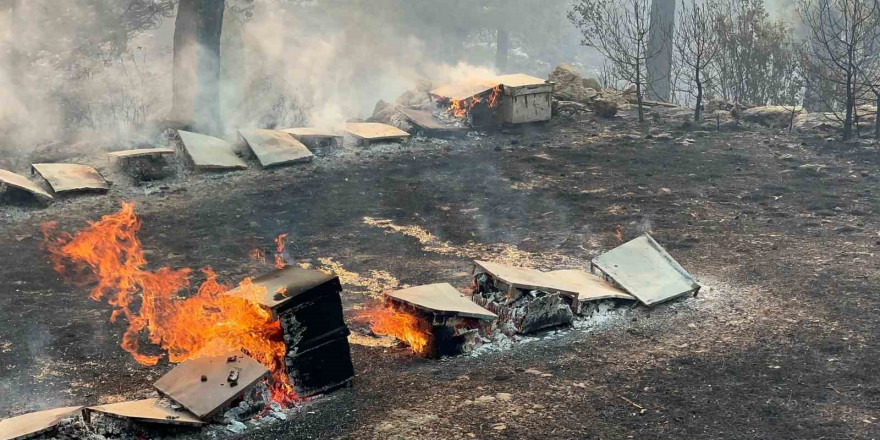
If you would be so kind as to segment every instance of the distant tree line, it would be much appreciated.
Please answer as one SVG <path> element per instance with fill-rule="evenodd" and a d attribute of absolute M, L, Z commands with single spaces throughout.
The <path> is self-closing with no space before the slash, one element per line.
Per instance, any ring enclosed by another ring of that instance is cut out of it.
<path fill-rule="evenodd" d="M 844 139 L 850 139 L 861 112 L 869 102 L 874 105 L 874 114 L 880 109 L 880 0 L 799 0 L 798 9 L 801 25 L 797 31 L 781 20 L 771 20 L 762 0 L 681 0 L 674 28 L 668 38 L 674 49 L 671 73 L 668 79 L 673 91 L 670 101 L 695 107 L 694 118 L 700 120 L 706 99 L 722 99 L 729 102 L 755 106 L 768 105 L 803 106 L 812 111 L 826 112 L 841 122 Z M 644 36 L 652 31 L 653 21 L 645 17 L 649 0 L 578 0 L 569 13 L 569 18 L 581 31 L 584 44 L 598 49 L 611 63 L 602 71 L 605 82 L 623 81 L 635 84 L 640 104 L 646 88 L 652 87 L 647 79 L 647 67 L 653 55 Z M 875 125 L 875 135 L 880 137 L 880 120 Z"/>

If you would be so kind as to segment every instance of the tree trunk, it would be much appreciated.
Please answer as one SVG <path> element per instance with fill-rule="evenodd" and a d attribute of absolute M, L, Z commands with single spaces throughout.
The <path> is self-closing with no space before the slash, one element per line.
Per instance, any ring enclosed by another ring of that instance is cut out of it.
<path fill-rule="evenodd" d="M 876 99 L 875 104 L 875 116 L 874 133 L 875 139 L 880 139 L 880 93 L 875 95 Z"/>
<path fill-rule="evenodd" d="M 703 90 L 702 83 L 700 79 L 700 70 L 698 66 L 695 70 L 695 81 L 697 89 L 695 112 L 694 122 L 697 123 L 700 121 L 701 114 L 701 110 L 703 95 Z"/>
<path fill-rule="evenodd" d="M 505 74 L 508 68 L 509 54 L 510 36 L 507 30 L 499 28 L 496 33 L 496 57 L 495 62 L 496 70 L 501 74 Z"/>
<path fill-rule="evenodd" d="M 846 96 L 845 103 L 846 107 L 843 131 L 843 141 L 849 141 L 852 135 L 853 117 L 853 110 L 854 104 L 853 93 L 852 74 L 847 74 L 846 85 Z"/>
<path fill-rule="evenodd" d="M 676 2 L 675 0 L 652 0 L 649 22 L 650 24 L 646 57 L 647 79 L 646 83 L 649 99 L 660 101 L 669 102 L 671 97 L 671 76 L 673 36 Z"/>
<path fill-rule="evenodd" d="M 220 39 L 225 4 L 225 0 L 180 0 L 175 27 L 173 62 L 173 98 L 172 119 L 201 131 L 211 133 L 218 133 L 221 129 L 219 118 Z"/>
<path fill-rule="evenodd" d="M 9 7 L 9 26 L 11 39 L 10 43 L 9 58 L 9 72 L 10 80 L 14 89 L 17 89 L 22 86 L 21 81 L 24 77 L 24 70 L 23 65 L 26 59 L 18 43 L 19 39 L 24 36 L 21 25 L 19 15 L 21 4 L 21 0 L 11 0 Z"/>
<path fill-rule="evenodd" d="M 636 92 L 638 115 L 638 122 L 644 122 L 643 100 L 642 89 L 642 79 L 640 73 L 640 65 L 637 60 L 636 65 Z"/>

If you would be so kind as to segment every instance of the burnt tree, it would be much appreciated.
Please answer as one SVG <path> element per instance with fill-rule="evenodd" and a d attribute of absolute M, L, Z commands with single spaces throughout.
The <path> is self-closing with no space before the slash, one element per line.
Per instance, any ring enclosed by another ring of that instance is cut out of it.
<path fill-rule="evenodd" d="M 880 2 L 876 0 L 802 0 L 798 11 L 801 19 L 809 31 L 809 39 L 801 60 L 808 80 L 814 81 L 807 86 L 819 92 L 819 98 L 828 103 L 834 115 L 843 125 L 843 139 L 848 140 L 852 137 L 855 114 L 859 100 L 863 100 L 877 85 L 878 59 L 877 53 L 880 48 Z M 831 93 L 823 93 L 820 83 L 832 84 Z"/>
<path fill-rule="evenodd" d="M 220 99 L 219 87 L 220 75 L 220 42 L 225 4 L 225 0 L 180 0 L 175 26 L 173 64 L 173 100 L 172 119 L 178 122 L 208 133 L 215 133 L 221 130 L 219 111 Z"/>
<path fill-rule="evenodd" d="M 657 50 L 649 48 L 648 39 L 652 32 L 656 32 L 649 16 L 649 0 L 579 0 L 568 14 L 569 18 L 581 32 L 583 45 L 595 48 L 611 62 L 618 77 L 628 81 L 636 86 L 636 93 L 639 122 L 644 122 L 644 93 L 649 85 L 646 72 L 647 62 L 658 54 Z"/>
<path fill-rule="evenodd" d="M 676 59 L 681 67 L 685 70 L 682 81 L 689 85 L 688 90 L 695 96 L 694 122 L 700 122 L 703 99 L 708 78 L 708 69 L 721 48 L 719 39 L 713 28 L 716 11 L 712 0 L 699 5 L 693 0 L 689 6 L 682 0 L 679 20 L 674 42 Z"/>

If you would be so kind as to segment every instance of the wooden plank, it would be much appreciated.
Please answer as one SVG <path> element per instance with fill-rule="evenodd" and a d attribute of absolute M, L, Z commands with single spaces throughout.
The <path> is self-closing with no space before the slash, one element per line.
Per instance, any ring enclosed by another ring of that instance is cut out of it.
<path fill-rule="evenodd" d="M 53 196 L 44 190 L 26 177 L 12 172 L 0 169 L 0 183 L 28 192 L 32 194 L 39 199 L 48 201 L 53 200 Z"/>
<path fill-rule="evenodd" d="M 650 235 L 645 234 L 593 259 L 591 263 L 611 278 L 627 292 L 637 298 L 646 305 L 650 306 L 690 293 L 698 291 L 701 287 L 687 271 L 681 267 Z"/>
<path fill-rule="evenodd" d="M 477 266 L 490 275 L 514 288 L 526 290 L 541 290 L 549 292 L 560 293 L 577 298 L 578 292 L 571 287 L 557 283 L 554 279 L 543 272 L 535 269 L 510 266 L 492 262 L 478 261 L 473 261 Z"/>
<path fill-rule="evenodd" d="M 431 91 L 430 94 L 442 98 L 458 100 L 462 100 L 486 93 L 490 91 L 500 84 L 495 78 L 489 78 L 471 77 L 452 83 L 441 86 Z"/>
<path fill-rule="evenodd" d="M 52 188 L 55 193 L 82 191 L 98 191 L 105 192 L 109 190 L 109 184 L 99 172 L 90 166 L 78 164 L 46 163 L 32 164 L 32 169 L 46 180 Z"/>
<path fill-rule="evenodd" d="M 193 162 L 195 168 L 205 170 L 223 170 L 246 169 L 247 165 L 234 152 L 235 148 L 232 144 L 217 138 L 205 135 L 178 130 L 178 133 L 182 141 L 185 150 L 187 154 Z"/>
<path fill-rule="evenodd" d="M 89 412 L 96 412 L 119 418 L 128 419 L 141 422 L 177 425 L 196 426 L 200 426 L 205 423 L 188 411 L 184 409 L 177 409 L 171 408 L 170 401 L 164 401 L 157 398 L 94 406 L 85 409 Z"/>
<path fill-rule="evenodd" d="M 219 356 L 199 358 L 182 363 L 156 382 L 153 386 L 162 393 L 189 410 L 199 419 L 206 419 L 222 410 L 235 399 L 251 389 L 254 385 L 269 375 L 269 370 L 258 362 L 239 351 Z M 236 384 L 227 381 L 232 372 L 236 372 L 239 376 Z"/>
<path fill-rule="evenodd" d="M 273 130 L 255 129 L 257 130 L 239 130 L 239 133 L 254 153 L 260 163 L 264 168 L 285 165 L 310 162 L 314 157 L 307 147 L 287 133 Z"/>
<path fill-rule="evenodd" d="M 514 267 L 492 262 L 475 261 L 476 265 L 490 275 L 514 288 L 526 290 L 540 290 L 552 293 L 560 293 L 574 298 L 582 302 L 613 298 L 634 300 L 635 298 L 610 284 L 599 277 L 582 270 L 564 270 L 544 272 L 535 269 Z"/>
<path fill-rule="evenodd" d="M 497 315 L 476 304 L 469 299 L 464 297 L 451 285 L 447 283 L 433 284 L 409 288 L 384 294 L 389 298 L 406 303 L 418 308 L 424 309 L 431 312 L 443 314 L 451 314 L 466 317 L 491 320 L 498 319 Z"/>
<path fill-rule="evenodd" d="M 30 413 L 19 416 L 6 419 L 0 421 L 0 440 L 18 440 L 27 438 L 50 431 L 54 428 L 63 420 L 82 408 L 82 406 L 72 406 Z"/>
<path fill-rule="evenodd" d="M 347 123 L 345 126 L 345 131 L 355 138 L 371 141 L 398 139 L 404 139 L 410 137 L 409 133 L 389 125 L 378 123 Z"/>
<path fill-rule="evenodd" d="M 160 157 L 164 155 L 173 155 L 177 153 L 174 149 L 164 148 L 152 148 L 148 149 L 141 149 L 127 150 L 107 153 L 110 158 L 125 159 L 144 157 Z"/>
<path fill-rule="evenodd" d="M 296 127 L 298 128 L 293 128 L 281 130 L 281 131 L 289 134 L 301 141 L 315 139 L 341 139 L 345 136 L 343 133 L 338 131 L 313 127 Z"/>
<path fill-rule="evenodd" d="M 547 84 L 547 80 L 521 73 L 517 74 L 502 75 L 493 78 L 494 81 L 506 87 L 519 87 L 530 86 L 545 85 Z"/>
<path fill-rule="evenodd" d="M 435 117 L 431 112 L 403 107 L 399 107 L 398 111 L 407 117 L 411 122 L 425 130 L 438 132 L 439 131 L 454 132 L 465 131 L 467 128 L 452 124 L 448 124 Z"/>
<path fill-rule="evenodd" d="M 578 300 L 581 302 L 586 302 L 607 299 L 615 299 L 636 300 L 636 298 L 617 288 L 600 277 L 583 270 L 571 269 L 546 272 L 547 275 L 553 278 L 555 282 L 564 285 L 570 286 L 569 288 L 578 292 Z"/>

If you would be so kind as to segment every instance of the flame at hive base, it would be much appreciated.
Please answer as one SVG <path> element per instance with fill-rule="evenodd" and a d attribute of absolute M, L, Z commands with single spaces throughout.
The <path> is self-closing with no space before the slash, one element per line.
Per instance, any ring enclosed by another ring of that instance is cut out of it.
<path fill-rule="evenodd" d="M 431 333 L 423 328 L 422 323 L 418 317 L 409 313 L 399 310 L 390 305 L 380 305 L 360 312 L 356 315 L 355 319 L 369 324 L 372 331 L 378 335 L 391 336 L 407 344 L 416 354 L 425 354 L 429 350 L 432 337 Z"/>
<path fill-rule="evenodd" d="M 242 350 L 271 370 L 274 378 L 273 400 L 282 403 L 292 402 L 296 397 L 286 371 L 284 360 L 286 350 L 280 325 L 268 312 L 252 301 L 222 294 L 229 288 L 217 282 L 217 276 L 210 268 L 202 269 L 205 279 L 194 296 L 183 298 L 178 294 L 190 284 L 191 270 L 162 267 L 154 271 L 146 270 L 147 262 L 137 234 L 141 226 L 132 204 L 123 203 L 119 212 L 105 216 L 74 235 L 57 231 L 54 221 L 43 225 L 44 243 L 56 270 L 61 274 L 70 274 L 77 280 L 98 281 L 90 296 L 95 301 L 105 301 L 113 308 L 111 322 L 124 317 L 128 324 L 120 345 L 141 365 L 155 365 L 165 355 L 172 364 L 201 357 L 221 355 L 234 350 Z M 266 289 L 245 279 L 239 287 L 247 293 L 244 297 L 262 297 Z M 142 334 L 151 345 L 161 349 L 165 354 L 146 354 L 141 346 Z"/>

